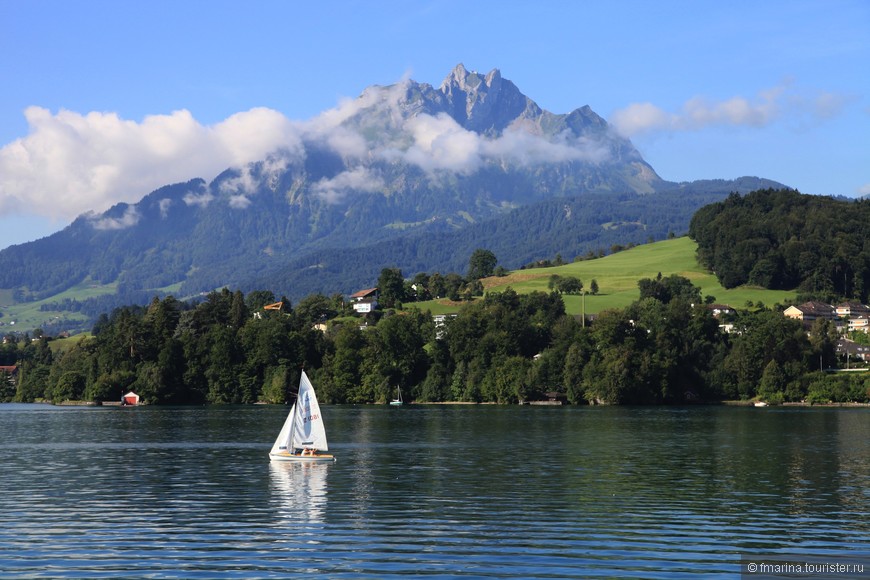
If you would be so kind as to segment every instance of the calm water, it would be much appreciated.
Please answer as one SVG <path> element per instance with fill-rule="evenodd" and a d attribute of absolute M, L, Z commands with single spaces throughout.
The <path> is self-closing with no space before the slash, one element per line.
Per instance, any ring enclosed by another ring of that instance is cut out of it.
<path fill-rule="evenodd" d="M 336 463 L 323 465 L 270 464 L 267 454 L 287 411 L 278 407 L 186 408 L 65 408 L 37 405 L 0 405 L 0 577 L 278 578 L 491 577 L 511 578 L 736 576 L 740 556 L 773 553 L 829 556 L 870 554 L 870 409 L 646 408 L 561 408 L 476 406 L 322 407 Z"/>

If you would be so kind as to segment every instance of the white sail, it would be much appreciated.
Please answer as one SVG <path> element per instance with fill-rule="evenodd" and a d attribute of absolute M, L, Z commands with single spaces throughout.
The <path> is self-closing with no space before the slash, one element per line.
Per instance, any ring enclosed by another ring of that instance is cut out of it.
<path fill-rule="evenodd" d="M 291 451 L 295 448 L 302 448 L 315 449 L 321 451 L 328 451 L 328 446 L 324 423 L 318 402 L 312 385 L 306 374 L 302 371 L 296 404 L 294 406 L 295 411 L 292 431 L 290 435 Z"/>
<path fill-rule="evenodd" d="M 294 403 L 270 452 L 272 454 L 284 452 L 293 452 L 292 444 L 290 437 L 294 420 L 296 405 Z"/>

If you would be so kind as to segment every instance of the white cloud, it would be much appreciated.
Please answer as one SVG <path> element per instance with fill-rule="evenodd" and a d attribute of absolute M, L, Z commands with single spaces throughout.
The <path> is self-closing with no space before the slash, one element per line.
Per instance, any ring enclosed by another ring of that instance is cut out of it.
<path fill-rule="evenodd" d="M 274 191 L 277 186 L 280 177 L 290 164 L 290 160 L 286 154 L 271 154 L 266 159 L 255 164 L 249 163 L 236 169 L 236 175 L 222 181 L 219 185 L 219 192 L 224 194 L 253 195 L 262 183 Z"/>
<path fill-rule="evenodd" d="M 823 93 L 813 98 L 807 98 L 795 92 L 787 82 L 779 86 L 760 91 L 754 99 L 737 96 L 721 101 L 714 101 L 698 96 L 686 101 L 679 112 L 668 112 L 650 103 L 635 103 L 613 113 L 610 120 L 619 133 L 629 137 L 647 132 L 662 131 L 670 132 L 699 130 L 712 126 L 732 126 L 765 127 L 781 117 L 808 115 L 817 119 L 824 119 L 836 116 L 850 99 L 831 93 Z"/>
<path fill-rule="evenodd" d="M 136 225 L 141 217 L 134 206 L 128 206 L 121 218 L 104 217 L 99 219 L 95 216 L 91 219 L 91 223 L 95 230 L 117 230 L 124 229 Z"/>
<path fill-rule="evenodd" d="M 172 204 L 172 200 L 168 198 L 164 198 L 159 201 L 159 207 L 161 218 L 165 219 L 168 215 L 169 209 Z"/>
<path fill-rule="evenodd" d="M 397 157 L 430 173 L 442 171 L 469 174 L 475 171 L 486 161 L 507 162 L 528 165 L 574 161 L 597 163 L 607 160 L 610 156 L 609 145 L 606 141 L 595 141 L 588 139 L 573 139 L 566 134 L 553 139 L 536 134 L 523 127 L 513 127 L 505 130 L 501 136 L 494 138 L 486 137 L 465 129 L 449 116 L 442 114 L 435 116 L 421 114 L 408 121 L 406 127 L 412 138 L 412 144 L 404 151 L 384 150 L 382 154 L 389 159 Z"/>
<path fill-rule="evenodd" d="M 859 196 L 870 196 L 870 183 L 868 183 L 858 188 L 857 192 Z"/>
<path fill-rule="evenodd" d="M 563 135 L 553 141 L 520 129 L 508 129 L 497 139 L 485 142 L 482 148 L 486 156 L 506 159 L 524 165 L 529 165 L 575 161 L 598 163 L 606 161 L 610 155 L 607 143 L 588 139 L 573 140 L 567 135 Z"/>
<path fill-rule="evenodd" d="M 185 194 L 182 199 L 187 206 L 194 206 L 205 207 L 214 200 L 214 197 L 205 185 L 201 184 L 198 191 L 190 191 Z"/>
<path fill-rule="evenodd" d="M 537 134 L 539 127 L 512 127 L 497 138 L 485 137 L 467 130 L 444 113 L 434 116 L 415 110 L 417 94 L 408 92 L 407 80 L 388 87 L 370 87 L 359 98 L 340 101 L 338 106 L 304 123 L 292 122 L 277 111 L 260 107 L 239 113 L 213 125 L 202 125 L 186 110 L 146 117 L 140 121 L 125 120 L 115 113 L 93 112 L 85 114 L 64 110 L 55 113 L 40 107 L 30 107 L 24 112 L 30 128 L 27 135 L 0 148 L 0 216 L 24 212 L 59 219 L 70 219 L 89 211 L 101 212 L 119 202 L 134 203 L 158 187 L 199 177 L 209 180 L 227 168 L 236 168 L 236 176 L 222 181 L 219 190 L 210 191 L 204 185 L 181 198 L 186 205 L 204 207 L 219 198 L 239 210 L 256 201 L 252 196 L 263 186 L 276 190 L 283 171 L 304 159 L 306 143 L 330 148 L 351 167 L 360 167 L 374 160 L 395 160 L 416 165 L 431 175 L 446 172 L 470 174 L 488 162 L 515 162 L 526 164 L 578 160 L 596 163 L 608 159 L 609 143 L 563 137 L 553 140 Z M 318 183 L 314 192 L 334 203 L 353 191 L 373 191 L 384 188 L 383 179 L 369 170 L 357 168 Z M 733 117 L 741 114 L 739 102 L 719 109 L 697 102 L 691 109 L 700 124 L 710 114 Z M 355 114 L 370 110 L 373 115 L 357 128 Z M 164 218 L 171 209 L 168 200 L 158 206 Z"/>
<path fill-rule="evenodd" d="M 405 160 L 416 165 L 429 172 L 440 170 L 463 173 L 471 173 L 481 165 L 481 145 L 483 140 L 476 134 L 463 128 L 450 117 L 445 114 L 434 116 L 422 114 L 409 120 L 406 126 L 413 138 L 413 144 L 403 155 Z"/>
<path fill-rule="evenodd" d="M 89 210 L 102 211 L 120 201 L 135 202 L 151 191 L 165 184 L 201 177 L 209 179 L 226 168 L 265 158 L 271 152 L 281 148 L 287 155 L 301 154 L 300 128 L 274 110 L 259 108 L 236 114 L 212 126 L 201 125 L 187 110 L 177 111 L 167 115 L 151 115 L 139 122 L 122 119 L 115 113 L 92 112 L 85 114 L 62 110 L 54 114 L 42 107 L 29 107 L 24 113 L 30 128 L 28 135 L 0 148 L 0 215 L 20 211 L 55 218 L 70 219 Z"/>
<path fill-rule="evenodd" d="M 312 189 L 314 193 L 329 203 L 339 203 L 349 194 L 353 192 L 374 192 L 384 188 L 384 181 L 369 169 L 361 167 L 340 173 L 332 179 L 323 179 L 314 184 Z"/>
<path fill-rule="evenodd" d="M 251 200 L 244 195 L 232 195 L 229 200 L 229 206 L 234 209 L 244 209 L 251 205 Z"/>

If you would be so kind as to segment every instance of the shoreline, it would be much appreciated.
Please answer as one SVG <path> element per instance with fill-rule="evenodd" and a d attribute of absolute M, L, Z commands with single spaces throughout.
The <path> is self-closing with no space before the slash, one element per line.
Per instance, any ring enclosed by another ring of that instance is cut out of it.
<path fill-rule="evenodd" d="M 812 403 L 806 402 L 785 402 L 778 404 L 768 404 L 761 408 L 781 407 L 804 408 L 870 408 L 870 403 L 845 402 Z M 116 401 L 66 401 L 55 403 L 48 401 L 35 401 L 31 403 L 14 403 L 19 404 L 48 405 L 70 407 L 127 407 Z M 757 401 L 751 400 L 725 400 L 676 405 L 647 405 L 647 407 L 693 407 L 716 406 L 754 407 Z M 442 401 L 438 402 L 408 402 L 403 406 L 499 406 L 499 403 L 491 402 Z M 503 406 L 546 406 L 569 407 L 617 407 L 621 405 L 575 405 L 545 401 L 535 401 L 521 404 L 507 404 Z M 271 404 L 259 402 L 251 406 L 272 406 Z M 644 405 L 627 405 L 627 407 L 641 407 Z M 380 405 L 375 403 L 371 403 L 367 405 L 376 406 Z M 192 407 L 199 407 L 203 405 L 188 405 Z M 219 407 L 222 405 L 205 405 Z M 146 406 L 141 404 L 132 406 Z M 386 406 L 390 405 L 380 404 Z"/>

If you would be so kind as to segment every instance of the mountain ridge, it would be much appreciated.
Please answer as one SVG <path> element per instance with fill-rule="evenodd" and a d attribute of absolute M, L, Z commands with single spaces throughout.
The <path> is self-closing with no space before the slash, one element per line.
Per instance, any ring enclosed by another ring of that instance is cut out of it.
<path fill-rule="evenodd" d="M 253 284 L 270 281 L 289 290 L 330 291 L 313 283 L 299 284 L 306 271 L 291 268 L 291 264 L 310 264 L 317 255 L 353 255 L 356 262 L 366 261 L 364 271 L 392 264 L 390 249 L 405 254 L 431 236 L 446 246 L 462 239 L 462 250 L 454 249 L 450 260 L 425 251 L 415 263 L 422 271 L 456 264 L 475 235 L 483 246 L 497 238 L 486 229 L 522 231 L 523 208 L 549 207 L 553 199 L 575 200 L 587 196 L 654 196 L 679 192 L 695 203 L 734 191 L 746 194 L 748 182 L 782 188 L 778 183 L 751 177 L 746 185 L 727 181 L 680 184 L 663 180 L 632 145 L 586 104 L 564 115 L 544 111 L 495 68 L 485 75 L 471 71 L 458 64 L 437 87 L 408 79 L 387 87 L 369 86 L 356 98 L 301 125 L 297 142 L 243 167 L 228 168 L 210 181 L 199 178 L 158 188 L 134 204 L 120 203 L 102 213 L 84 214 L 63 230 L 46 238 L 0 251 L 0 288 L 15 290 L 18 301 L 49 297 L 86 279 L 118 283 L 119 294 L 177 286 L 185 296 L 224 286 L 252 289 Z M 583 252 L 584 248 L 555 248 L 572 237 L 561 229 L 523 234 L 528 241 L 523 255 Z M 592 221 L 559 226 L 593 228 L 597 234 L 575 235 L 591 244 L 601 244 L 600 225 Z M 685 231 L 690 217 L 682 209 L 673 226 Z M 360 273 L 345 272 L 348 280 L 360 281 Z M 592 213 L 598 210 L 586 204 L 581 211 Z M 501 260 L 511 264 L 512 257 L 502 253 Z M 348 290 L 350 282 L 333 286 Z"/>

